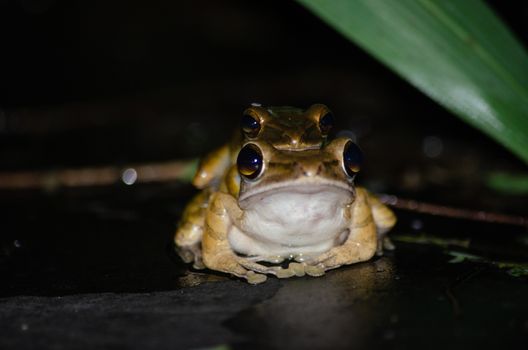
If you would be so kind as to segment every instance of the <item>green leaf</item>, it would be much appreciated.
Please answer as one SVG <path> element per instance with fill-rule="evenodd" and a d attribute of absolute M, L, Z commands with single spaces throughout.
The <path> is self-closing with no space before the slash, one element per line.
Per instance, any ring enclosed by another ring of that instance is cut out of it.
<path fill-rule="evenodd" d="M 507 271 L 508 273 L 509 274 L 514 277 L 523 277 L 528 276 L 528 267 L 526 266 L 523 266 L 519 267 L 515 267 Z"/>
<path fill-rule="evenodd" d="M 499 19 L 483 2 L 476 0 L 402 0 L 395 1 L 375 0 L 297 0 L 346 37 L 364 49 L 430 97 L 469 123 L 491 136 L 528 163 L 528 54 Z"/>
<path fill-rule="evenodd" d="M 514 174 L 499 172 L 495 172 L 497 173 L 492 173 L 487 176 L 486 181 L 487 185 L 491 188 L 498 192 L 506 194 L 515 195 L 524 195 L 528 194 L 528 174 Z"/>

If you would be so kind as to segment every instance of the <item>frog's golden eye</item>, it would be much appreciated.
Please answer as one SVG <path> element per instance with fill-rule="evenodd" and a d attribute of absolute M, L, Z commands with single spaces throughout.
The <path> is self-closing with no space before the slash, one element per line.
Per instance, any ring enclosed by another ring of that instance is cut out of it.
<path fill-rule="evenodd" d="M 319 128 L 321 132 L 323 135 L 327 135 L 330 131 L 332 128 L 334 124 L 334 118 L 332 112 L 328 112 L 326 113 L 320 117 L 319 122 Z"/>
<path fill-rule="evenodd" d="M 363 162 L 363 155 L 361 150 L 354 142 L 350 141 L 344 146 L 343 157 L 343 163 L 345 171 L 349 177 L 354 177 L 360 170 L 361 166 Z"/>
<path fill-rule="evenodd" d="M 263 166 L 263 158 L 262 154 L 260 150 L 256 145 L 252 144 L 246 144 L 240 151 L 237 158 L 237 165 L 240 175 L 248 179 L 253 179 L 257 178 L 260 174 L 262 170 Z"/>
<path fill-rule="evenodd" d="M 245 135 L 251 138 L 253 138 L 257 136 L 260 131 L 261 127 L 261 124 L 259 120 L 249 114 L 245 113 L 247 114 L 244 114 L 241 120 L 241 128 Z"/>

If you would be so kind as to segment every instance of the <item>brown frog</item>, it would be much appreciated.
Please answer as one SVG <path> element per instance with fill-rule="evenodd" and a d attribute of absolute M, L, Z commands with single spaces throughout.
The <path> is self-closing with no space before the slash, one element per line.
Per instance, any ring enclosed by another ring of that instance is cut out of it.
<path fill-rule="evenodd" d="M 320 276 L 330 269 L 370 259 L 377 251 L 380 255 L 384 248 L 393 248 L 385 234 L 396 222 L 394 214 L 376 198 L 363 189 L 354 186 L 354 178 L 360 168 L 362 157 L 361 150 L 348 138 L 337 138 L 329 142 L 327 136 L 333 124 L 333 116 L 326 106 L 317 104 L 304 111 L 289 107 L 264 108 L 256 104 L 245 111 L 240 132 L 232 142 L 207 156 L 195 176 L 194 184 L 203 190 L 188 204 L 175 237 L 176 249 L 184 261 L 193 262 L 196 268 L 208 268 L 246 278 L 249 283 L 259 283 L 266 280 L 266 273 L 282 278 L 303 275 Z M 284 260 L 289 260 L 287 267 L 283 267 Z"/>

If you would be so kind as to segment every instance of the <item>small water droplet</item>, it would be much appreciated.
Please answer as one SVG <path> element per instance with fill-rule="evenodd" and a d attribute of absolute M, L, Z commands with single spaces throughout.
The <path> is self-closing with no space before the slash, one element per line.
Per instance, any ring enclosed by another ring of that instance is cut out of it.
<path fill-rule="evenodd" d="M 22 243 L 18 240 L 15 240 L 13 243 L 14 247 L 16 248 L 20 248 L 22 247 Z"/>

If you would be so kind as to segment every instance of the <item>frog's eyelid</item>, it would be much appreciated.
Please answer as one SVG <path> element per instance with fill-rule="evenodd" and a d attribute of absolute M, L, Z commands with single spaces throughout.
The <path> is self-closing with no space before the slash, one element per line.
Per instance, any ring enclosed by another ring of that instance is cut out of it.
<path fill-rule="evenodd" d="M 305 115 L 310 116 L 313 121 L 318 122 L 322 116 L 323 116 L 330 112 L 331 114 L 331 111 L 326 105 L 322 104 L 315 104 L 311 106 L 305 111 Z"/>
<path fill-rule="evenodd" d="M 333 127 L 334 125 L 334 116 L 332 112 L 328 110 L 326 110 L 323 114 L 322 112 L 319 118 L 318 125 L 318 126 L 320 130 L 324 135 L 328 134 Z"/>

